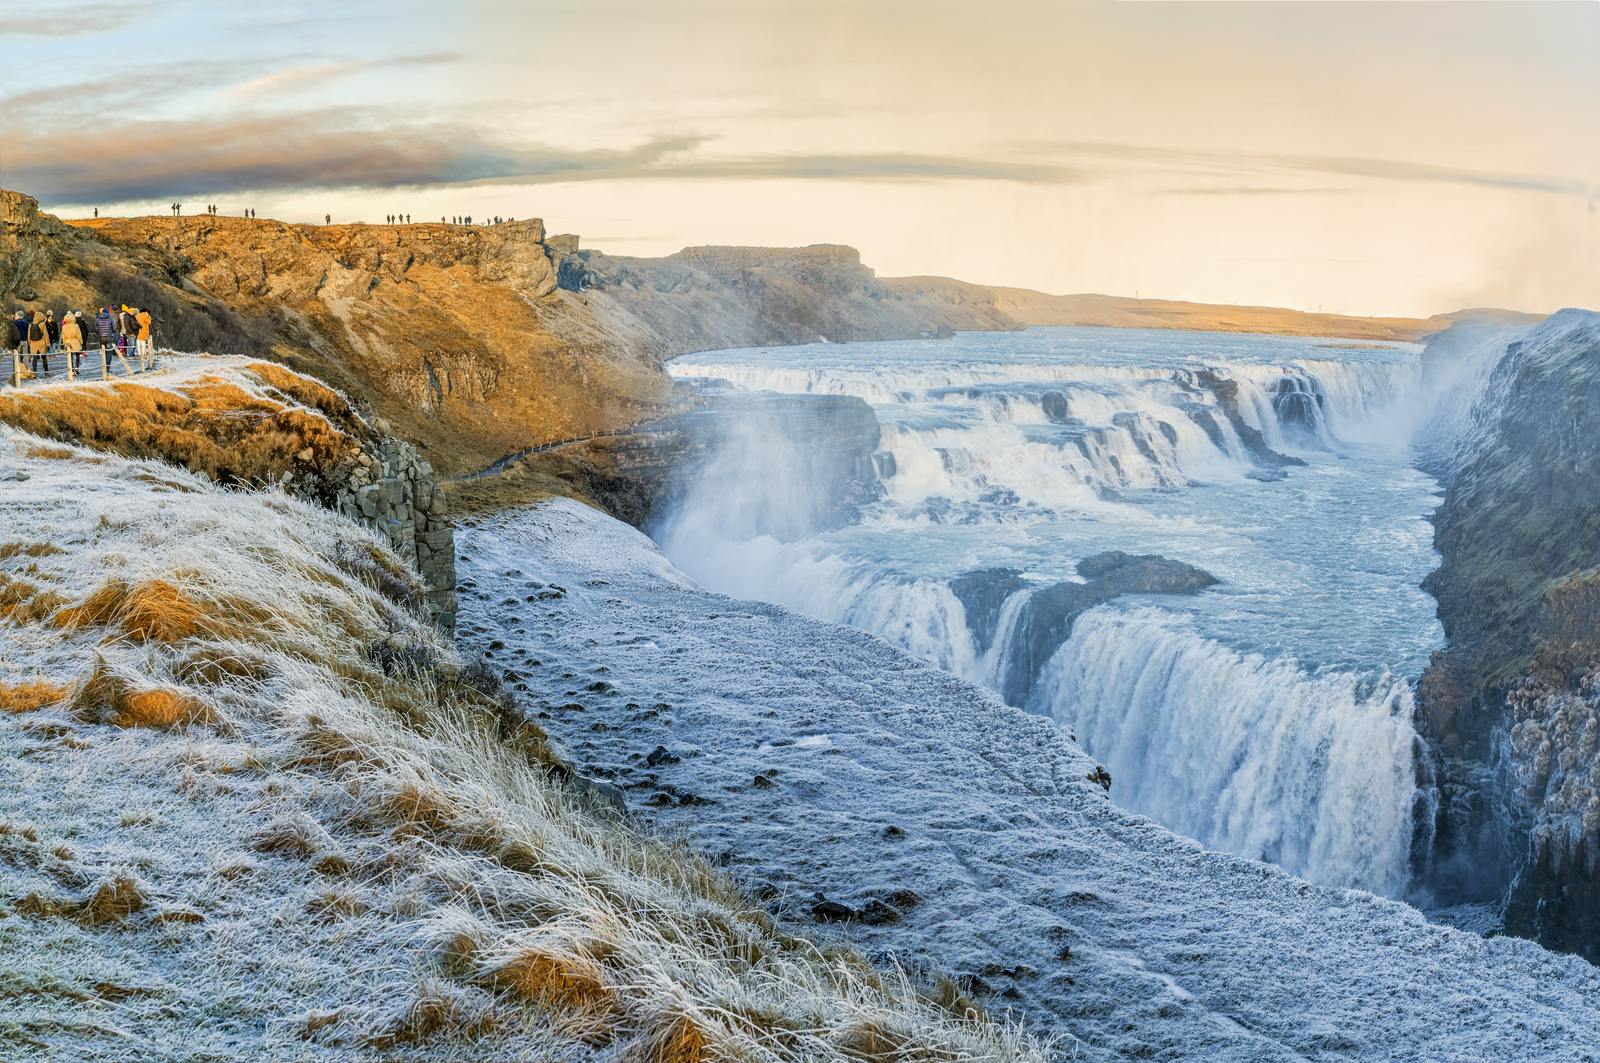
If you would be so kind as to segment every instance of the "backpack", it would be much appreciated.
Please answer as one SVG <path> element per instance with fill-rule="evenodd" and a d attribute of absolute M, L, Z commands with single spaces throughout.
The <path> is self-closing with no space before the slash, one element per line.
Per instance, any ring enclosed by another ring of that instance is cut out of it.
<path fill-rule="evenodd" d="M 43 328 L 36 320 L 29 325 L 29 339 L 32 341 L 37 341 L 45 339 L 45 334 Z"/>

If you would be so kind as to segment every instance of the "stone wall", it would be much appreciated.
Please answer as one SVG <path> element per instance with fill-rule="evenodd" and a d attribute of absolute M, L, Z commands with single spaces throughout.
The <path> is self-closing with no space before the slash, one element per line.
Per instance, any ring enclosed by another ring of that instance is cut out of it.
<path fill-rule="evenodd" d="M 419 573 L 427 590 L 427 603 L 430 616 L 445 633 L 453 632 L 456 611 L 453 533 L 445 495 L 429 462 L 420 458 L 414 446 L 387 437 L 361 452 L 359 463 L 336 490 L 332 509 L 377 531 L 403 559 Z"/>

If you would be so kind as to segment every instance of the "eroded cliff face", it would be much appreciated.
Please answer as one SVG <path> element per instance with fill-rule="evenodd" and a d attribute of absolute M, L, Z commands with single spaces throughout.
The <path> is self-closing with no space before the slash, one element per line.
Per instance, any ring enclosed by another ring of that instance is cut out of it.
<path fill-rule="evenodd" d="M 607 343 L 603 334 L 572 338 L 542 318 L 556 285 L 556 266 L 543 243 L 543 225 L 536 220 L 489 227 L 446 226 L 442 224 L 295 226 L 274 221 L 206 217 L 113 219 L 82 226 L 121 254 L 140 274 L 164 278 L 223 303 L 251 320 L 272 320 L 273 353 L 292 366 L 328 380 L 363 399 L 392 430 L 416 442 L 442 471 L 462 471 L 529 442 L 575 435 L 635 419 L 667 398 L 670 389 L 654 359 L 634 345 Z"/>
<path fill-rule="evenodd" d="M 975 286 L 937 280 L 885 282 L 849 247 L 759 248 L 696 247 L 659 259 L 619 258 L 580 249 L 576 235 L 548 235 L 539 219 L 493 226 L 414 225 L 293 225 L 271 220 L 202 216 L 97 219 L 64 223 L 40 211 L 30 197 L 5 192 L 0 288 L 26 305 L 89 307 L 114 299 L 162 298 L 206 328 L 183 331 L 216 342 L 216 353 L 267 354 L 343 389 L 372 410 L 386 429 L 412 441 L 444 475 L 464 473 L 534 444 L 617 428 L 681 411 L 660 363 L 670 356 L 713 347 L 912 337 L 955 330 L 1019 327 Z"/>
<path fill-rule="evenodd" d="M 561 285 L 582 294 L 596 317 L 638 337 L 663 357 L 706 349 L 814 342 L 901 339 L 957 330 L 991 330 L 1020 328 L 1019 322 L 996 309 L 982 287 L 934 278 L 921 281 L 880 280 L 852 247 L 816 244 L 803 248 L 692 247 L 660 259 L 630 258 L 583 250 L 563 261 Z"/>
<path fill-rule="evenodd" d="M 1420 686 L 1420 725 L 1439 754 L 1441 775 L 1438 835 L 1427 875 L 1444 900 L 1505 900 L 1507 930 L 1600 960 L 1600 314 L 1568 309 L 1510 341 L 1465 425 L 1445 473 L 1449 488 L 1434 521 L 1441 565 L 1425 585 L 1437 597 L 1449 648 L 1436 655 Z"/>

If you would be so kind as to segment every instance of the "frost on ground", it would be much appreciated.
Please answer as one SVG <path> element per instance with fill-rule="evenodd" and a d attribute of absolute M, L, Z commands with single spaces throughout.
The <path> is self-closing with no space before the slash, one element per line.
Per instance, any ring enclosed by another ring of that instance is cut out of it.
<path fill-rule="evenodd" d="M 958 994 L 940 1003 L 846 947 L 816 945 L 785 930 L 685 847 L 646 840 L 557 780 L 567 770 L 486 669 L 464 667 L 418 611 L 418 583 L 394 555 L 352 524 L 283 495 L 227 491 L 170 466 L 77 450 L 0 427 L 0 1059 L 11 1060 L 501 1059 L 694 1061 L 842 1058 L 1039 1059 L 1015 1033 L 957 1015 Z"/>
<path fill-rule="evenodd" d="M 581 771 L 611 780 L 634 807 L 668 830 L 681 831 L 771 906 L 793 918 L 820 921 L 877 956 L 955 973 L 961 986 L 994 1014 L 1010 1009 L 1035 1033 L 1059 1036 L 1059 1059 L 1550 1061 L 1600 1060 L 1600 970 L 1521 939 L 1488 939 L 1426 922 L 1414 909 L 1364 893 L 1315 887 L 1272 866 L 1209 851 L 1110 803 L 1097 767 L 1052 721 L 1023 712 L 862 632 L 812 621 L 779 608 L 705 593 L 671 567 L 641 534 L 573 502 L 560 501 L 483 520 L 459 534 L 463 646 L 499 666 Z"/>

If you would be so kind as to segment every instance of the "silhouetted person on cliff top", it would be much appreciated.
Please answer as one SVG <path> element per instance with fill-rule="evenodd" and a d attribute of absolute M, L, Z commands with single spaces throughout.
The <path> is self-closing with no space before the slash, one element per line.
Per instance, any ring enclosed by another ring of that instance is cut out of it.
<path fill-rule="evenodd" d="M 325 214 L 325 224 L 331 224 L 331 214 Z"/>
<path fill-rule="evenodd" d="M 98 208 L 96 207 L 93 214 L 94 218 L 98 219 Z"/>
<path fill-rule="evenodd" d="M 411 219 L 409 214 L 404 215 L 404 220 L 406 224 L 411 224 Z"/>

